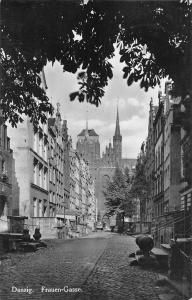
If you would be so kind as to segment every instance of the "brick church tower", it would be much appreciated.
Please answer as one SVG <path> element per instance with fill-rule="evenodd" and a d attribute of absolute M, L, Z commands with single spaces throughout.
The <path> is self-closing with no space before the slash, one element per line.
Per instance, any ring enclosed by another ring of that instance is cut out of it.
<path fill-rule="evenodd" d="M 105 188 L 106 184 L 106 180 L 112 179 L 115 169 L 117 165 L 122 169 L 128 167 L 131 173 L 136 162 L 136 159 L 126 158 L 122 158 L 122 136 L 120 132 L 119 112 L 117 107 L 116 123 L 114 136 L 113 137 L 113 146 L 110 142 L 100 158 L 100 148 L 99 137 L 94 129 L 88 129 L 88 125 L 86 121 L 86 128 L 82 130 L 78 137 L 77 142 L 76 149 L 81 158 L 85 158 L 89 163 L 92 174 L 95 181 L 95 193 L 97 200 L 97 207 L 98 215 L 102 218 L 106 214 L 105 200 L 103 192 Z"/>
<path fill-rule="evenodd" d="M 118 163 L 119 164 L 122 158 L 122 137 L 120 133 L 119 116 L 118 107 L 117 109 L 116 126 L 115 131 L 115 135 L 113 137 L 113 143 L 114 155 L 115 163 Z"/>

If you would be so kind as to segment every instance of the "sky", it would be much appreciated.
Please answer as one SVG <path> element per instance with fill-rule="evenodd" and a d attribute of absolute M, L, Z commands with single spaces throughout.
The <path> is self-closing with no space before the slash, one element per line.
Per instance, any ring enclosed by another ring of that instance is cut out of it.
<path fill-rule="evenodd" d="M 149 108 L 149 104 L 152 96 L 155 105 L 157 101 L 159 86 L 154 89 L 149 89 L 147 93 L 142 89 L 140 89 L 139 84 L 133 84 L 132 86 L 128 87 L 126 80 L 124 79 L 122 70 L 124 65 L 118 61 L 120 58 L 116 50 L 115 57 L 110 61 L 113 65 L 113 78 L 109 82 L 104 96 L 99 107 L 85 103 L 79 103 L 77 99 L 75 101 L 71 102 L 69 98 L 69 93 L 76 91 L 78 87 L 76 75 L 67 72 L 63 72 L 62 66 L 57 61 L 53 66 L 50 62 L 45 68 L 45 75 L 48 88 L 47 93 L 51 100 L 53 105 L 56 107 L 56 103 L 60 102 L 60 110 L 62 119 L 67 119 L 69 135 L 72 137 L 74 149 L 76 145 L 77 136 L 86 125 L 86 116 L 88 116 L 88 128 L 90 129 L 94 128 L 99 137 L 101 148 L 101 153 L 103 152 L 108 144 L 113 141 L 113 137 L 115 130 L 117 107 L 118 104 L 120 123 L 120 129 L 122 137 L 122 154 L 123 158 L 136 158 L 140 150 L 140 146 L 147 136 Z"/>

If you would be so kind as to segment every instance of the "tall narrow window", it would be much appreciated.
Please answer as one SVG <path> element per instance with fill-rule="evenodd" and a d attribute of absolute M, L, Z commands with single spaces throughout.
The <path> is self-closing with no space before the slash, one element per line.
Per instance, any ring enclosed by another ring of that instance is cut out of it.
<path fill-rule="evenodd" d="M 39 155 L 42 156 L 42 139 L 39 135 Z"/>
<path fill-rule="evenodd" d="M 37 199 L 35 198 L 33 198 L 33 216 L 36 217 L 37 217 Z"/>
<path fill-rule="evenodd" d="M 39 136 L 37 132 L 35 133 L 34 134 L 34 146 L 33 147 L 34 151 L 38 153 L 38 150 Z"/>
<path fill-rule="evenodd" d="M 48 151 L 47 150 L 48 146 L 46 142 L 44 145 L 44 158 L 46 162 L 48 157 L 47 156 Z"/>
<path fill-rule="evenodd" d="M 42 187 L 42 165 L 39 164 L 39 186 Z"/>
<path fill-rule="evenodd" d="M 47 168 L 44 168 L 44 186 L 43 184 L 45 190 L 46 188 L 47 190 L 47 185 L 48 173 Z"/>
<path fill-rule="evenodd" d="M 42 217 L 43 211 L 42 200 L 39 200 L 39 217 Z"/>

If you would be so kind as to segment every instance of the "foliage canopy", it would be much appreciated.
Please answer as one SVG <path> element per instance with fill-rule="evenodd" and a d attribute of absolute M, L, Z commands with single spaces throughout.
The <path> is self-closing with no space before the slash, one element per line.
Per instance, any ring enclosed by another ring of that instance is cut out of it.
<path fill-rule="evenodd" d="M 121 214 L 124 216 L 132 216 L 134 207 L 132 199 L 130 196 L 131 180 L 130 182 L 129 170 L 126 168 L 123 173 L 123 171 L 118 167 L 116 167 L 114 175 L 112 179 L 108 181 L 103 192 L 105 199 L 105 203 L 107 210 L 107 216 L 111 216 L 115 214 Z"/>
<path fill-rule="evenodd" d="M 136 198 L 140 200 L 140 217 L 142 217 L 145 212 L 146 207 L 145 207 L 147 196 L 148 198 L 150 186 L 148 181 L 147 180 L 145 171 L 146 165 L 146 156 L 143 149 L 137 159 L 135 170 L 135 173 L 133 177 L 131 189 L 131 195 Z"/>
<path fill-rule="evenodd" d="M 172 1 L 103 1 L 91 0 L 83 6 L 81 1 L 61 1 L 57 0 L 37 1 L 26 1 L 22 0 L 8 1 L 3 0 L 1 4 L 1 46 L 0 57 L 1 87 L 1 103 L 4 115 L 14 126 L 21 120 L 23 114 L 27 114 L 34 123 L 46 120 L 46 112 L 52 113 L 52 107 L 46 95 L 41 86 L 41 80 L 39 74 L 48 61 L 53 63 L 57 60 L 61 63 L 64 71 L 76 73 L 79 69 L 83 70 L 80 82 L 80 90 L 70 95 L 71 101 L 78 97 L 80 101 L 87 101 L 98 106 L 104 94 L 104 89 L 113 75 L 110 59 L 114 56 L 115 46 L 117 44 L 122 62 L 126 63 L 123 72 L 128 85 L 140 81 L 140 86 L 146 90 L 160 83 L 160 79 L 168 75 L 172 78 L 175 84 L 175 94 L 182 96 L 189 92 L 191 81 L 191 6 L 185 1 L 176 0 Z"/>

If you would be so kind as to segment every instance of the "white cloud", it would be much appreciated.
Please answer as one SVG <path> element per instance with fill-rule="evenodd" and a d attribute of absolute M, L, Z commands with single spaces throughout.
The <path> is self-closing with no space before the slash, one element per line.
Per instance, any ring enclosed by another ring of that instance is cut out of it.
<path fill-rule="evenodd" d="M 106 122 L 103 121 L 98 119 L 92 119 L 88 120 L 88 127 L 91 128 L 103 128 L 101 127 L 105 126 Z"/>
<path fill-rule="evenodd" d="M 138 116 L 134 115 L 136 116 L 134 116 L 130 119 L 125 121 L 120 122 L 120 127 L 122 132 L 128 131 L 131 135 L 131 132 L 138 132 L 139 134 L 139 131 L 143 131 L 143 128 L 145 131 L 145 126 L 143 125 L 147 125 L 144 123 L 146 123 L 144 119 L 144 122 L 143 119 Z"/>

